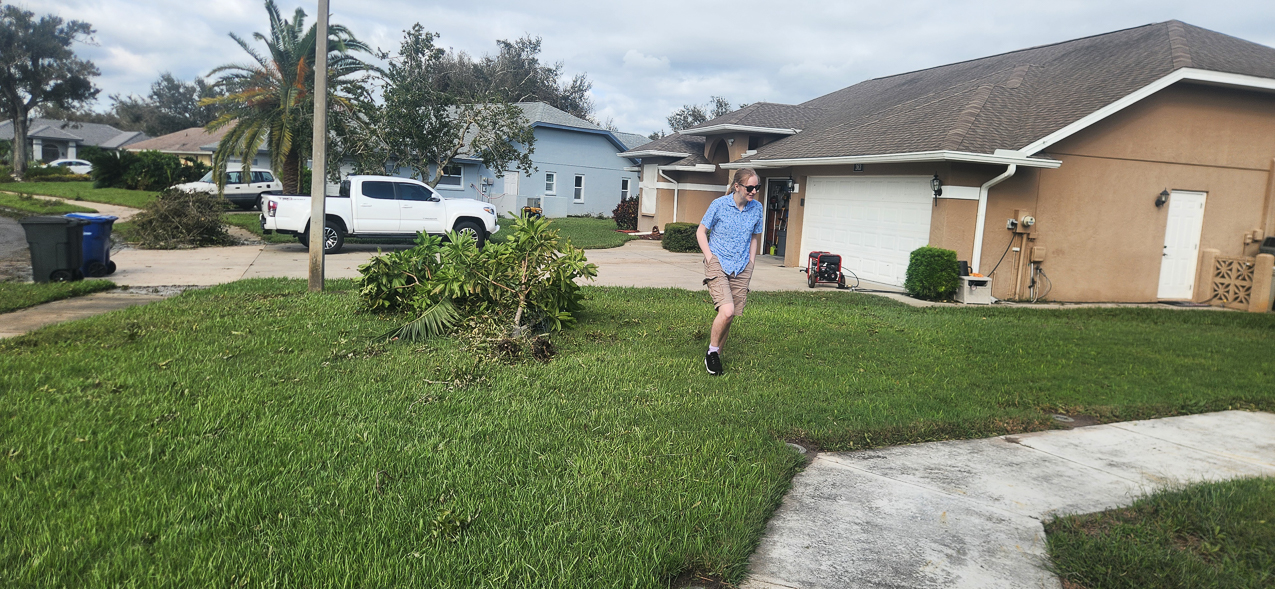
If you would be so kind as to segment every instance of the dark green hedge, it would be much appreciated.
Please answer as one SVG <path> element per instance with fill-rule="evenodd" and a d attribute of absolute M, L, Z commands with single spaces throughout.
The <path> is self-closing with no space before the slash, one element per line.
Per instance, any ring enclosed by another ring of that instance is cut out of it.
<path fill-rule="evenodd" d="M 913 297 L 929 300 L 949 300 L 959 287 L 959 268 L 956 252 L 950 250 L 925 246 L 911 252 L 905 279 L 905 288 Z"/>
<path fill-rule="evenodd" d="M 662 248 L 674 252 L 692 252 L 697 253 L 701 252 L 696 235 L 698 224 L 692 223 L 670 223 L 665 226 L 662 241 Z"/>

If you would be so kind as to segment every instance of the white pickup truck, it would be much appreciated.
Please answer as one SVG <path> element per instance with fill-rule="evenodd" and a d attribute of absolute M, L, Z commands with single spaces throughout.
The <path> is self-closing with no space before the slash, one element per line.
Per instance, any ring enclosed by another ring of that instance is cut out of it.
<path fill-rule="evenodd" d="M 406 178 L 386 176 L 352 175 L 340 184 L 339 196 L 327 196 L 325 205 L 324 252 L 330 254 L 339 252 L 346 236 L 410 238 L 419 233 L 442 235 L 449 231 L 473 236 L 481 247 L 492 233 L 500 231 L 495 210 L 490 204 L 466 198 L 444 198 L 427 184 Z M 260 221 L 263 231 L 297 236 L 302 245 L 309 247 L 310 196 L 267 195 Z"/>

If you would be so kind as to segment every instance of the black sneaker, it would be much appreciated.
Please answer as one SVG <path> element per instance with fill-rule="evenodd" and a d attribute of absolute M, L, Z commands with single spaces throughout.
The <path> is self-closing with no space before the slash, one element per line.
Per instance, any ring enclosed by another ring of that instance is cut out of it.
<path fill-rule="evenodd" d="M 716 352 L 708 352 L 705 356 L 705 366 L 709 374 L 714 375 L 720 375 L 724 373 L 720 357 L 720 355 Z"/>

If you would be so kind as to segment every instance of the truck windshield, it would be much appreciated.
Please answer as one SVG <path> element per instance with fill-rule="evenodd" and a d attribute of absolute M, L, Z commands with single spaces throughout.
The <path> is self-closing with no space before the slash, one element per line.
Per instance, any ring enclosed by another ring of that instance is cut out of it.
<path fill-rule="evenodd" d="M 212 183 L 212 172 L 210 171 L 198 180 L 198 182 L 207 183 Z"/>

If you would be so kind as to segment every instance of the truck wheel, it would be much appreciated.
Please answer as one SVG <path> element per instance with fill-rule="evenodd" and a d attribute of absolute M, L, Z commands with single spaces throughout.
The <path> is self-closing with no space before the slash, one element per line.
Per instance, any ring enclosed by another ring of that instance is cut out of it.
<path fill-rule="evenodd" d="M 324 230 L 324 254 L 337 254 L 343 246 L 344 240 L 344 235 L 340 230 L 338 225 L 329 220 L 325 225 Z M 308 228 L 307 231 L 297 235 L 298 240 L 305 249 L 308 250 L 310 241 Z"/>
<path fill-rule="evenodd" d="M 482 248 L 485 244 L 486 235 L 482 227 L 470 221 L 466 221 L 457 224 L 455 230 L 460 236 L 471 236 L 476 241 L 477 247 Z"/>

